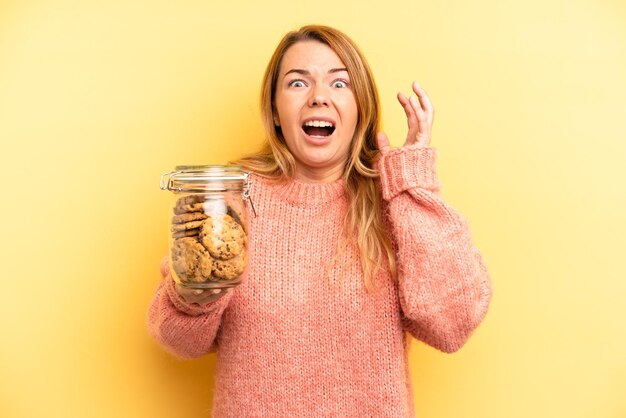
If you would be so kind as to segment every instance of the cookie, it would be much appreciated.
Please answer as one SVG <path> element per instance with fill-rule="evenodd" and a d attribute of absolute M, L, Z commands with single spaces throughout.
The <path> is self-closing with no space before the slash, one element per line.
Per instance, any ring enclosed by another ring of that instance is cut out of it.
<path fill-rule="evenodd" d="M 180 224 L 173 224 L 172 227 L 172 232 L 174 233 L 182 231 L 196 229 L 196 228 L 200 228 L 203 226 L 204 220 L 196 220 L 198 221 L 193 221 Z"/>
<path fill-rule="evenodd" d="M 234 208 L 233 206 L 229 205 L 228 207 L 227 214 L 233 218 L 233 220 L 243 227 L 245 231 L 245 226 L 242 220 L 243 219 L 243 215 L 241 211 Z"/>
<path fill-rule="evenodd" d="M 172 265 L 175 272 L 183 282 L 202 282 L 210 278 L 214 265 L 213 260 L 200 242 L 196 238 L 190 237 L 186 237 L 175 240 L 172 249 Z"/>
<path fill-rule="evenodd" d="M 228 195 L 223 197 L 225 204 L 227 208 L 226 213 L 230 216 L 245 229 L 245 225 L 243 221 L 245 217 L 243 211 L 242 202 L 233 196 L 232 195 Z"/>
<path fill-rule="evenodd" d="M 174 232 L 172 232 L 172 237 L 175 239 L 186 237 L 196 237 L 198 236 L 200 232 L 200 228 L 196 228 L 194 229 L 186 230 Z"/>
<path fill-rule="evenodd" d="M 172 218 L 172 224 L 181 224 L 193 221 L 202 220 L 207 218 L 209 216 L 201 212 L 189 212 L 181 214 L 175 215 Z"/>
<path fill-rule="evenodd" d="M 181 197 L 177 200 L 176 205 L 179 206 L 188 205 L 196 203 L 203 202 L 206 198 L 205 196 L 198 194 L 192 194 Z"/>
<path fill-rule="evenodd" d="M 204 204 L 203 202 L 199 202 L 197 203 L 188 204 L 180 205 L 176 205 L 174 208 L 174 212 L 177 216 L 178 215 L 184 214 L 190 212 L 203 212 L 204 210 Z"/>
<path fill-rule="evenodd" d="M 213 275 L 219 279 L 228 280 L 232 280 L 241 275 L 245 269 L 246 261 L 246 254 L 245 250 L 238 255 L 230 259 L 226 260 L 213 260 Z"/>
<path fill-rule="evenodd" d="M 242 226 L 236 222 L 230 215 L 225 215 L 207 218 L 204 222 L 201 228 L 199 237 L 201 242 L 208 250 L 211 255 L 215 258 L 223 260 L 228 260 L 240 254 L 244 248 L 245 242 L 245 233 Z"/>
<path fill-rule="evenodd" d="M 191 281 L 198 283 L 204 282 L 211 279 L 211 274 L 214 267 L 214 261 L 209 255 L 200 257 L 198 268 L 195 276 L 191 278 Z"/>

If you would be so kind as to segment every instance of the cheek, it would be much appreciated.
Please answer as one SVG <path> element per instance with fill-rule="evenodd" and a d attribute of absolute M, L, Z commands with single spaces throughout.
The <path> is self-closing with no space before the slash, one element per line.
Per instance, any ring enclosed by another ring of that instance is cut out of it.
<path fill-rule="evenodd" d="M 277 102 L 275 114 L 275 121 L 279 122 L 281 127 L 283 131 L 288 130 L 293 130 L 296 124 L 297 119 L 297 115 L 292 106 L 285 103 Z"/>
<path fill-rule="evenodd" d="M 356 106 L 347 110 L 344 116 L 343 121 L 347 131 L 349 131 L 349 135 L 352 137 L 355 132 L 358 120 L 358 112 Z M 348 134 L 348 132 L 345 133 Z"/>
<path fill-rule="evenodd" d="M 344 120 L 346 124 L 352 126 L 350 127 L 355 127 L 358 119 L 358 109 L 354 96 L 349 96 L 351 97 L 347 97 L 342 107 L 344 110 Z"/>

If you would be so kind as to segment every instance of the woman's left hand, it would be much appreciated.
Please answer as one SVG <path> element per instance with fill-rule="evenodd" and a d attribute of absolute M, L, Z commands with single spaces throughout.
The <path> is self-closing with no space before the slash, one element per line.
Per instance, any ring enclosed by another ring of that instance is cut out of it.
<path fill-rule="evenodd" d="M 415 81 L 412 86 L 413 90 L 417 97 L 411 95 L 407 98 L 400 91 L 397 96 L 399 102 L 404 109 L 407 119 L 408 131 L 406 140 L 404 146 L 416 144 L 421 148 L 428 147 L 431 139 L 434 114 L 434 109 L 426 92 Z M 379 148 L 383 154 L 391 149 L 387 135 L 383 132 L 379 132 L 377 137 Z"/>

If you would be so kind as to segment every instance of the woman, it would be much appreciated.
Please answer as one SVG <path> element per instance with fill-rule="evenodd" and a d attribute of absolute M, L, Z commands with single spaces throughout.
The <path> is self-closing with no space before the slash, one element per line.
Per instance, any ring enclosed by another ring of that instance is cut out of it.
<path fill-rule="evenodd" d="M 258 215 L 250 221 L 250 264 L 248 275 L 236 289 L 220 293 L 184 289 L 174 285 L 166 261 L 162 265 L 163 280 L 149 312 L 149 329 L 156 339 L 176 355 L 190 359 L 216 350 L 218 356 L 213 411 L 215 417 L 245 416 L 274 417 L 327 416 L 392 417 L 413 416 L 411 387 L 407 364 L 408 334 L 446 353 L 459 349 L 485 316 L 491 296 L 491 282 L 462 217 L 441 199 L 434 170 L 435 152 L 429 146 L 434 111 L 424 90 L 414 83 L 414 96 L 397 95 L 408 119 L 408 134 L 404 147 L 392 149 L 384 133 L 379 133 L 379 106 L 377 92 L 369 67 L 354 43 L 338 30 L 321 26 L 308 26 L 284 36 L 271 59 L 264 78 L 261 105 L 268 138 L 264 150 L 241 161 L 253 174 L 252 200 Z"/>

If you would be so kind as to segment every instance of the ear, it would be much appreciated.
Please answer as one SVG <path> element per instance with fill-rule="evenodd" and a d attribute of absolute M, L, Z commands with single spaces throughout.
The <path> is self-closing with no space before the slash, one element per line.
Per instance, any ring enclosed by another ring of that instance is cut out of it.
<path fill-rule="evenodd" d="M 278 116 L 275 113 L 273 116 L 274 124 L 276 127 L 280 127 L 280 124 Z"/>

